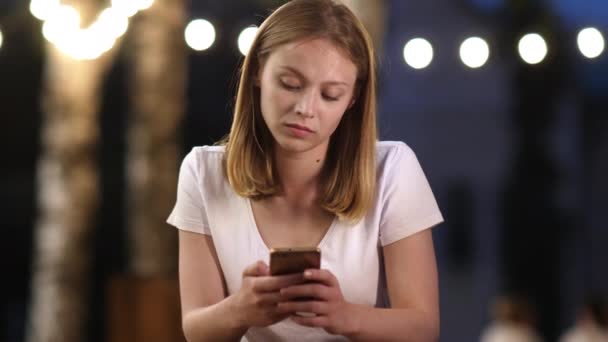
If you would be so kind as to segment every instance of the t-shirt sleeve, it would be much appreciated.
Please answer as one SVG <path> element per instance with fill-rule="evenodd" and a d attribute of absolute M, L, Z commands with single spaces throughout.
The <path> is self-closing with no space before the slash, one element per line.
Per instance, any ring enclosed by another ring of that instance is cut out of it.
<path fill-rule="evenodd" d="M 380 223 L 380 244 L 385 246 L 443 222 L 443 218 L 426 177 L 413 151 L 407 145 L 400 143 L 388 155 L 384 166 L 386 175 L 382 183 L 382 213 Z"/>
<path fill-rule="evenodd" d="M 170 215 L 166 222 L 180 229 L 197 233 L 211 235 L 208 223 L 204 199 L 202 195 L 201 178 L 201 165 L 197 155 L 196 150 L 192 150 L 184 159 L 180 168 L 177 190 L 177 196 L 176 203 Z"/>

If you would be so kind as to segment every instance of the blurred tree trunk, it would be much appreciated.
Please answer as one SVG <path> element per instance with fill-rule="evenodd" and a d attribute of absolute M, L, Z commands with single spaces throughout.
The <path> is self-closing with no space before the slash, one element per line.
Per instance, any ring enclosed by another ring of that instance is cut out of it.
<path fill-rule="evenodd" d="M 139 277 L 177 276 L 177 233 L 165 221 L 175 202 L 176 181 L 178 173 L 178 147 L 176 133 L 184 112 L 186 84 L 186 51 L 183 37 L 186 15 L 184 0 L 157 0 L 151 8 L 141 13 L 134 21 L 131 29 L 130 62 L 131 113 L 128 134 L 127 168 L 128 190 L 128 225 L 130 240 L 130 272 Z"/>
<path fill-rule="evenodd" d="M 41 130 L 41 153 L 38 165 L 38 200 L 39 212 L 34 234 L 34 252 L 32 274 L 32 297 L 28 320 L 27 341 L 34 342 L 43 341 L 47 342 L 81 341 L 86 340 L 85 328 L 89 309 L 87 302 L 90 273 L 90 264 L 93 248 L 91 241 L 99 195 L 96 155 L 96 148 L 98 137 L 97 118 L 100 102 L 100 90 L 104 75 L 113 58 L 111 51 L 95 61 L 78 61 L 62 54 L 52 44 L 47 42 L 46 49 L 46 67 L 42 93 L 43 120 Z M 66 2 L 77 8 L 85 25 L 91 20 L 98 10 L 95 1 L 76 0 Z"/>
<path fill-rule="evenodd" d="M 371 36 L 374 46 L 375 51 L 378 56 L 382 56 L 384 35 L 386 31 L 387 4 L 387 0 L 343 0 L 343 2 L 351 8 L 361 20 Z"/>

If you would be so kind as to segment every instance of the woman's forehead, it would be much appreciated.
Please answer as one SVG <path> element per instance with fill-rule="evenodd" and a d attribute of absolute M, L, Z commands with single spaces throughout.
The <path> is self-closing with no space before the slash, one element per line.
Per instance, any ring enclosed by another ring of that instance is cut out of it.
<path fill-rule="evenodd" d="M 346 52 L 335 44 L 325 39 L 310 39 L 284 44 L 269 54 L 267 62 L 271 64 L 273 68 L 279 68 L 291 71 L 295 71 L 305 77 L 324 78 L 330 79 L 334 81 L 352 84 L 356 78 L 357 74 L 357 68 Z"/>

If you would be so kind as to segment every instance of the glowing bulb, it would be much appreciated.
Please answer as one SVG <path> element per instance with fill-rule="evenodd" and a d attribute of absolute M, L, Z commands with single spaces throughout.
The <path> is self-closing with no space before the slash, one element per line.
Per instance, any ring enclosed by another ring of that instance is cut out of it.
<path fill-rule="evenodd" d="M 112 8 L 114 8 L 127 17 L 130 17 L 134 15 L 138 12 L 139 8 L 139 1 L 127 0 L 112 0 Z"/>
<path fill-rule="evenodd" d="M 529 64 L 537 64 L 543 61 L 547 54 L 548 50 L 547 45 L 545 41 L 540 35 L 535 33 L 530 33 L 521 38 L 518 45 L 519 54 L 524 61 Z"/>
<path fill-rule="evenodd" d="M 247 55 L 248 52 L 254 40 L 257 33 L 258 28 L 254 26 L 250 27 L 248 27 L 241 31 L 237 42 L 239 50 L 243 55 Z"/>
<path fill-rule="evenodd" d="M 138 10 L 143 11 L 141 10 L 145 10 L 149 8 L 153 5 L 154 1 L 155 0 L 138 0 L 137 3 Z"/>
<path fill-rule="evenodd" d="M 605 42 L 604 38 L 602 34 L 598 29 L 589 27 L 591 28 L 586 28 L 580 31 L 577 38 L 577 41 L 579 49 L 584 56 L 591 59 L 599 56 L 603 53 L 605 46 Z"/>
<path fill-rule="evenodd" d="M 56 43 L 63 37 L 71 35 L 73 31 L 78 30 L 80 25 L 80 16 L 76 9 L 67 5 L 61 5 L 53 11 L 43 25 L 43 34 L 46 39 L 51 42 Z"/>
<path fill-rule="evenodd" d="M 60 0 L 31 0 L 29 7 L 30 11 L 34 16 L 40 20 L 47 20 L 53 12 L 55 12 L 58 7 L 60 7 Z"/>
<path fill-rule="evenodd" d="M 127 31 L 129 24 L 128 17 L 125 16 L 115 8 L 111 7 L 106 9 L 102 11 L 97 20 L 92 26 L 96 26 L 100 31 L 104 31 L 111 35 L 115 39 L 120 37 Z"/>
<path fill-rule="evenodd" d="M 216 35 L 214 27 L 209 21 L 202 19 L 197 19 L 190 22 L 187 26 L 184 34 L 186 42 L 189 47 L 197 51 L 201 51 L 207 49 L 214 43 Z"/>
<path fill-rule="evenodd" d="M 407 43 L 404 47 L 403 51 L 403 55 L 406 62 L 410 66 L 415 69 L 422 69 L 427 67 L 431 62 L 433 58 L 433 49 L 431 44 L 426 40 L 422 38 L 414 38 Z"/>
<path fill-rule="evenodd" d="M 467 39 L 461 44 L 460 49 L 460 58 L 464 64 L 471 68 L 478 68 L 484 65 L 487 61 L 489 57 L 489 47 L 485 40 L 481 38 L 477 37 L 472 37 Z"/>
<path fill-rule="evenodd" d="M 2 47 L 3 41 L 3 35 L 1 29 L 0 31 L 0 48 Z"/>

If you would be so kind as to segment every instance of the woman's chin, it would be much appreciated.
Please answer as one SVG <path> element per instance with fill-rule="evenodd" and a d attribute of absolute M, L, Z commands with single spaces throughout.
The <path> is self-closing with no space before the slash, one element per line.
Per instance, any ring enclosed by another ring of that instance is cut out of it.
<path fill-rule="evenodd" d="M 277 140 L 276 146 L 282 151 L 292 153 L 297 153 L 306 152 L 313 149 L 318 146 L 309 140 L 297 139 L 288 137 Z"/>

